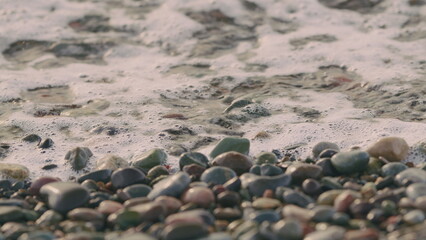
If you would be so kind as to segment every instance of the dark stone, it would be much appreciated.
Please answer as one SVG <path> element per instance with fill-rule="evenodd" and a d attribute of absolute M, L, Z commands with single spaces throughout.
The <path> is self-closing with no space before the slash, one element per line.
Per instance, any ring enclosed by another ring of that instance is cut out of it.
<path fill-rule="evenodd" d="M 103 170 L 98 170 L 90 172 L 81 176 L 78 178 L 78 182 L 81 183 L 86 180 L 89 179 L 96 181 L 94 182 L 98 182 L 100 181 L 105 183 L 109 182 L 111 178 L 112 170 L 108 169 L 101 169 Z"/>
<path fill-rule="evenodd" d="M 50 138 L 48 138 L 42 141 L 38 144 L 38 147 L 44 149 L 51 148 L 49 147 L 53 146 L 53 142 L 54 143 L 52 139 Z"/>
<path fill-rule="evenodd" d="M 39 143 L 41 141 L 41 137 L 35 134 L 30 134 L 21 139 L 23 140 L 23 141 L 32 143 L 35 142 Z"/>
<path fill-rule="evenodd" d="M 111 181 L 114 187 L 117 188 L 123 188 L 133 184 L 142 182 L 145 178 L 145 174 L 140 169 L 131 167 L 127 167 L 129 168 L 121 168 L 114 171 L 111 176 Z"/>

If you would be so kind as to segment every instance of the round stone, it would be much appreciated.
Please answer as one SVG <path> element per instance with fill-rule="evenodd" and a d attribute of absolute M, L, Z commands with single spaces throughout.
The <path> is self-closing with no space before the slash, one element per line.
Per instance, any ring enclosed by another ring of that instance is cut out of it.
<path fill-rule="evenodd" d="M 337 176 L 338 174 L 337 170 L 334 167 L 332 163 L 330 158 L 320 158 L 315 164 L 321 167 L 322 169 L 322 175 L 325 176 Z"/>
<path fill-rule="evenodd" d="M 335 155 L 331 158 L 331 161 L 333 165 L 339 173 L 344 174 L 351 174 L 359 172 L 361 172 L 366 169 L 367 166 L 369 161 L 369 155 L 367 152 L 356 150 L 348 152 L 342 152 Z"/>
<path fill-rule="evenodd" d="M 296 163 L 288 167 L 285 173 L 289 175 L 291 175 L 292 179 L 293 182 L 298 183 L 302 183 L 305 179 L 310 178 L 317 178 L 321 175 L 322 171 L 321 167 L 316 165 L 304 163 Z"/>
<path fill-rule="evenodd" d="M 104 221 L 104 217 L 103 214 L 98 211 L 94 209 L 88 208 L 76 208 L 68 212 L 67 217 L 68 219 L 76 221 L 81 221 L 98 222 L 102 222 Z"/>
<path fill-rule="evenodd" d="M 222 139 L 215 147 L 210 154 L 210 157 L 213 158 L 223 153 L 233 151 L 238 152 L 244 155 L 248 155 L 250 146 L 250 142 L 249 140 L 245 138 L 233 137 L 227 137 L 223 139 Z"/>
<path fill-rule="evenodd" d="M 336 150 L 338 152 L 340 149 L 338 145 L 334 143 L 323 141 L 325 142 L 320 142 L 315 145 L 312 150 L 312 151 L 314 158 L 317 158 L 322 151 L 329 149 Z"/>
<path fill-rule="evenodd" d="M 382 175 L 382 176 L 386 177 L 388 176 L 392 176 L 394 177 L 399 173 L 407 169 L 408 168 L 405 164 L 398 162 L 393 162 L 385 164 L 381 169 Z"/>
<path fill-rule="evenodd" d="M 100 203 L 97 209 L 100 213 L 107 215 L 109 215 L 118 211 L 123 208 L 123 205 L 121 203 L 114 201 L 109 200 L 105 200 Z"/>
<path fill-rule="evenodd" d="M 130 185 L 141 182 L 145 179 L 145 175 L 140 169 L 131 167 L 126 167 L 128 168 L 121 168 L 114 171 L 111 176 L 111 181 L 113 186 L 118 189 L 123 188 Z"/>
<path fill-rule="evenodd" d="M 227 167 L 233 170 L 239 175 L 249 171 L 253 164 L 251 159 L 247 156 L 238 152 L 232 151 L 230 152 L 223 153 L 217 156 L 213 159 L 212 164 L 214 166 L 218 166 Z"/>
<path fill-rule="evenodd" d="M 181 172 L 178 173 L 173 175 L 166 178 L 155 184 L 153 190 L 148 194 L 148 198 L 153 199 L 154 199 L 160 196 L 166 196 L 179 197 L 182 193 L 189 185 L 191 181 L 190 177 L 187 173 Z"/>
<path fill-rule="evenodd" d="M 283 186 L 289 186 L 292 180 L 291 176 L 287 174 L 283 174 L 275 176 L 259 176 L 252 174 L 247 173 L 240 177 L 240 178 L 242 182 L 242 186 L 247 188 L 249 192 L 252 196 L 259 196 L 257 197 L 263 196 L 264 192 L 269 189 L 270 190 L 275 191 L 276 188 Z"/>
<path fill-rule="evenodd" d="M 155 179 L 163 175 L 169 175 L 169 173 L 168 169 L 164 166 L 159 165 L 152 168 L 148 171 L 147 176 L 150 179 Z"/>
<path fill-rule="evenodd" d="M 207 183 L 217 185 L 221 185 L 228 181 L 229 180 L 237 176 L 237 174 L 231 169 L 226 167 L 216 166 L 210 168 L 203 172 L 201 176 L 200 180 Z"/>
<path fill-rule="evenodd" d="M 259 224 L 263 222 L 275 222 L 279 221 L 281 217 L 280 216 L 278 212 L 273 210 L 259 210 L 261 211 L 256 211 L 252 212 L 246 217 L 244 217 L 248 220 L 250 220 L 259 223 Z"/>
<path fill-rule="evenodd" d="M 107 169 L 116 170 L 116 169 L 129 167 L 129 163 L 127 161 L 120 157 L 115 155 L 107 155 L 102 158 L 98 159 L 96 163 L 97 167 L 97 169 L 101 170 L 102 169 Z"/>
<path fill-rule="evenodd" d="M 335 198 L 334 203 L 334 208 L 339 212 L 344 212 L 348 211 L 351 204 L 355 201 L 356 197 L 353 193 L 352 191 L 344 191 L 341 193 Z"/>
<path fill-rule="evenodd" d="M 311 178 L 307 178 L 309 179 L 304 180 L 302 184 L 302 188 L 305 193 L 311 195 L 315 195 L 320 193 L 321 191 L 321 183 L 316 180 Z"/>
<path fill-rule="evenodd" d="M 214 202 L 215 201 L 215 197 L 211 189 L 203 187 L 194 187 L 189 189 L 183 193 L 182 198 L 183 203 L 192 203 L 203 208 L 207 208 L 211 206 Z"/>
<path fill-rule="evenodd" d="M 425 171 L 421 169 L 413 168 L 409 168 L 401 172 L 396 175 L 395 180 L 398 184 L 402 185 L 419 182 L 426 183 L 426 171 Z"/>
<path fill-rule="evenodd" d="M 278 162 L 277 156 L 274 154 L 270 152 L 262 152 L 258 154 L 255 159 L 255 164 L 259 165 L 266 164 L 274 164 Z"/>
<path fill-rule="evenodd" d="M 57 182 L 61 180 L 60 179 L 55 177 L 41 177 L 32 182 L 28 190 L 29 193 L 33 195 L 38 195 L 41 187 L 45 185 L 46 184 L 53 182 Z"/>
<path fill-rule="evenodd" d="M 90 179 L 95 181 L 96 182 L 102 182 L 106 183 L 110 181 L 111 177 L 112 171 L 111 169 L 104 169 L 100 170 L 96 170 L 83 175 L 78 178 L 78 182 L 81 183 L 86 180 Z"/>
<path fill-rule="evenodd" d="M 178 223 L 169 225 L 166 228 L 165 227 L 161 234 L 163 240 L 175 240 L 192 239 L 196 239 L 204 237 L 208 235 L 209 233 L 207 226 L 204 225 L 199 223 Z"/>
<path fill-rule="evenodd" d="M 205 168 L 197 164 L 188 164 L 190 165 L 186 165 L 183 167 L 183 171 L 185 172 L 193 178 L 198 180 L 201 176 L 202 174 L 205 170 Z"/>
<path fill-rule="evenodd" d="M 275 209 L 281 206 L 282 205 L 280 201 L 276 199 L 268 198 L 264 198 L 263 197 L 256 199 L 252 204 L 253 208 L 260 210 L 271 209 Z"/>
<path fill-rule="evenodd" d="M 338 154 L 338 151 L 334 149 L 326 149 L 322 151 L 318 156 L 319 159 L 324 158 L 330 158 L 336 154 L 337 152 Z"/>
<path fill-rule="evenodd" d="M 154 199 L 156 200 L 154 201 L 159 203 L 165 208 L 167 216 L 171 214 L 176 213 L 182 206 L 182 202 L 179 200 L 173 197 L 165 196 L 161 196 Z"/>
<path fill-rule="evenodd" d="M 303 227 L 301 223 L 299 221 L 291 219 L 287 219 L 285 220 L 281 220 L 274 224 L 272 228 L 273 232 L 277 234 L 281 239 L 287 239 L 291 240 L 302 239 L 303 237 Z"/>
<path fill-rule="evenodd" d="M 409 185 L 406 189 L 406 193 L 407 197 L 412 198 L 410 199 L 414 200 L 420 197 L 425 196 L 426 196 L 426 183 L 416 183 Z"/>
<path fill-rule="evenodd" d="M 225 207 L 233 207 L 239 205 L 241 201 L 241 198 L 239 194 L 235 192 L 229 191 L 225 191 L 218 194 L 217 198 L 217 202 L 220 206 Z"/>
<path fill-rule="evenodd" d="M 28 168 L 22 165 L 10 163 L 2 163 L 4 162 L 0 163 L 0 177 L 3 178 L 9 179 L 9 178 L 17 180 L 23 180 L 29 177 L 29 174 L 30 172 Z"/>
<path fill-rule="evenodd" d="M 166 211 L 162 204 L 158 202 L 150 202 L 146 203 L 143 203 L 127 208 L 131 211 L 137 212 L 140 216 L 140 220 L 143 221 L 149 221 L 154 222 L 162 220 L 165 216 L 166 215 Z"/>
<path fill-rule="evenodd" d="M 75 208 L 83 206 L 89 199 L 89 194 L 88 190 L 76 183 L 68 182 L 54 182 L 44 185 L 40 190 L 40 194 L 47 196 L 48 202 L 49 207 L 54 210 L 62 213 L 67 212 Z"/>
<path fill-rule="evenodd" d="M 133 185 L 125 187 L 122 192 L 128 196 L 128 198 L 146 197 L 152 190 L 152 188 L 147 185 L 143 184 L 133 184 Z"/>
<path fill-rule="evenodd" d="M 260 167 L 260 175 L 265 176 L 274 176 L 279 175 L 283 173 L 283 170 L 280 168 L 274 165 L 270 164 L 262 164 Z"/>
<path fill-rule="evenodd" d="M 15 206 L 0 206 L 0 223 L 3 224 L 9 222 L 18 222 L 25 219 L 25 215 L 22 208 Z"/>
<path fill-rule="evenodd" d="M 316 222 L 331 222 L 333 217 L 336 212 L 336 211 L 333 207 L 325 205 L 318 205 L 311 210 L 312 214 L 312 220 Z"/>
<path fill-rule="evenodd" d="M 371 156 L 376 157 L 383 157 L 389 161 L 398 162 L 404 160 L 407 156 L 409 151 L 409 147 L 407 143 L 404 139 L 397 137 L 386 137 L 381 139 L 368 148 L 367 151 Z"/>
<path fill-rule="evenodd" d="M 310 233 L 305 236 L 304 240 L 339 240 L 344 239 L 345 233 L 346 232 L 344 228 L 335 226 L 331 226 L 324 230 L 320 230 L 316 231 Z"/>
<path fill-rule="evenodd" d="M 188 153 L 183 153 L 180 157 L 179 162 L 179 166 L 181 170 L 182 170 L 184 166 L 192 164 L 196 164 L 204 168 L 207 168 L 209 163 L 209 161 L 207 157 L 203 154 L 198 152 L 186 152 Z"/>
<path fill-rule="evenodd" d="M 167 160 L 167 155 L 164 150 L 157 148 L 156 148 L 134 157 L 132 161 L 132 166 L 143 169 L 147 171 L 152 168 L 159 165 L 165 164 Z"/>
<path fill-rule="evenodd" d="M 406 223 L 414 225 L 415 224 L 423 223 L 425 220 L 425 215 L 422 210 L 416 209 L 417 210 L 412 210 L 407 213 L 403 216 L 403 219 Z"/>
<path fill-rule="evenodd" d="M 220 220 L 224 220 L 233 221 L 238 219 L 242 217 L 242 211 L 237 208 L 215 208 L 213 212 L 215 218 Z"/>

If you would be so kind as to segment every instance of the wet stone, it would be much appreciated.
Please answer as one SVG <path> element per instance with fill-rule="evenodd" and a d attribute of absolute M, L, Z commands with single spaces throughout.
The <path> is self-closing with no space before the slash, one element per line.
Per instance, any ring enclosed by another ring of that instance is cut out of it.
<path fill-rule="evenodd" d="M 123 189 L 123 193 L 129 198 L 146 197 L 152 190 L 152 188 L 147 185 L 143 184 L 135 184 L 128 186 Z"/>
<path fill-rule="evenodd" d="M 309 204 L 314 202 L 314 200 L 310 197 L 304 194 L 291 189 L 288 190 L 283 193 L 283 201 L 288 204 L 293 204 L 301 207 L 305 207 Z"/>
<path fill-rule="evenodd" d="M 284 219 L 286 220 L 281 220 L 274 224 L 272 227 L 273 232 L 277 234 L 280 238 L 285 239 L 293 240 L 302 239 L 303 237 L 303 227 L 301 223 L 299 221 L 291 219 Z"/>
<path fill-rule="evenodd" d="M 333 217 L 336 212 L 336 211 L 333 207 L 325 205 L 320 205 L 315 207 L 311 210 L 312 214 L 312 220 L 318 222 L 331 222 Z"/>
<path fill-rule="evenodd" d="M 384 157 L 386 160 L 394 162 L 398 162 L 404 160 L 407 156 L 409 151 L 409 147 L 405 140 L 401 138 L 397 137 L 386 137 L 381 139 L 368 148 L 367 151 L 370 155 L 371 156 L 378 158 L 379 157 Z"/>
<path fill-rule="evenodd" d="M 426 183 L 426 171 L 419 169 L 414 168 L 410 168 L 401 172 L 396 175 L 395 180 L 398 184 L 403 185 L 407 184 L 408 183 L 415 183 L 419 182 Z"/>
<path fill-rule="evenodd" d="M 184 204 L 191 203 L 195 204 L 200 207 L 204 208 L 208 208 L 209 207 L 214 203 L 215 199 L 215 197 L 213 193 L 209 188 L 203 187 L 193 187 L 184 192 L 182 196 L 182 200 Z"/>
<path fill-rule="evenodd" d="M 247 156 L 238 152 L 232 151 L 224 153 L 223 153 L 215 157 L 211 163 L 214 166 L 220 166 L 229 168 L 233 170 L 239 175 L 249 171 L 253 164 L 251 159 Z"/>
<path fill-rule="evenodd" d="M 33 232 L 25 233 L 21 235 L 18 239 L 19 240 L 53 240 L 56 238 L 54 234 L 50 232 L 44 231 L 35 231 Z"/>
<path fill-rule="evenodd" d="M 218 194 L 217 198 L 217 202 L 220 206 L 225 207 L 233 207 L 239 205 L 241 201 L 241 197 L 235 192 L 229 191 L 225 191 Z"/>
<path fill-rule="evenodd" d="M 287 169 L 285 173 L 291 176 L 292 177 L 292 181 L 296 183 L 302 183 L 305 179 L 309 178 L 313 178 L 313 179 L 317 178 L 321 175 L 322 171 L 322 168 L 316 165 L 304 163 L 296 163 L 291 165 L 290 165 Z"/>
<path fill-rule="evenodd" d="M 138 213 L 141 221 L 150 221 L 154 222 L 162 220 L 165 216 L 166 212 L 165 213 L 165 209 L 160 203 L 156 202 L 150 202 L 146 203 L 138 204 L 129 208 L 130 211 L 133 211 Z"/>
<path fill-rule="evenodd" d="M 181 155 L 179 161 L 179 165 L 180 169 L 183 169 L 184 166 L 192 164 L 196 164 L 201 166 L 207 169 L 209 161 L 207 157 L 203 154 L 198 152 L 189 152 Z"/>
<path fill-rule="evenodd" d="M 89 173 L 83 175 L 78 178 L 78 182 L 80 183 L 86 180 L 90 179 L 95 181 L 96 182 L 102 182 L 106 183 L 110 181 L 111 177 L 112 171 L 111 169 L 103 169 L 101 170 L 96 170 Z"/>
<path fill-rule="evenodd" d="M 147 176 L 150 179 L 154 179 L 160 176 L 165 175 L 169 175 L 169 173 L 168 169 L 164 166 L 155 166 L 148 171 Z"/>
<path fill-rule="evenodd" d="M 192 164 L 184 166 L 182 170 L 187 173 L 187 174 L 191 176 L 191 178 L 196 179 L 198 180 L 206 169 L 203 167 L 197 164 Z"/>
<path fill-rule="evenodd" d="M 231 151 L 239 152 L 240 153 L 246 155 L 249 153 L 250 144 L 249 140 L 245 138 L 231 137 L 227 137 L 223 139 L 215 146 L 215 147 L 210 154 L 210 158 L 214 158 L 223 153 Z"/>
<path fill-rule="evenodd" d="M 123 206 L 121 203 L 114 201 L 109 200 L 105 200 L 100 203 L 97 209 L 100 213 L 107 215 L 114 213 L 123 208 Z"/>
<path fill-rule="evenodd" d="M 283 170 L 280 168 L 274 165 L 270 164 L 262 164 L 260 167 L 260 175 L 263 176 L 274 176 L 279 175 L 283 173 Z"/>
<path fill-rule="evenodd" d="M 395 176 L 399 173 L 408 168 L 405 164 L 397 162 L 391 162 L 393 163 L 388 163 L 383 166 L 381 170 L 384 177 L 391 176 Z"/>
<path fill-rule="evenodd" d="M 319 156 L 321 152 L 323 152 L 325 150 L 336 150 L 338 152 L 340 149 L 337 144 L 329 142 L 319 142 L 313 147 L 312 151 L 313 155 L 315 158 Z"/>
<path fill-rule="evenodd" d="M 166 216 L 177 212 L 182 206 L 182 202 L 179 200 L 173 197 L 165 196 L 161 196 L 157 198 L 154 201 L 159 203 L 165 208 L 166 214 Z"/>
<path fill-rule="evenodd" d="M 350 174 L 359 172 L 363 171 L 367 167 L 369 160 L 369 154 L 366 152 L 365 152 L 357 150 L 353 151 L 347 152 L 342 152 L 335 155 L 331 158 L 331 161 L 333 165 L 339 173 L 344 174 Z"/>
<path fill-rule="evenodd" d="M 265 190 L 269 189 L 273 191 L 278 187 L 283 186 L 289 186 L 291 182 L 291 176 L 286 174 L 283 174 L 275 176 L 269 177 L 271 176 L 258 176 L 251 174 L 243 174 L 245 175 L 244 179 L 245 180 L 241 179 L 242 183 L 242 185 L 247 187 L 248 190 L 252 196 L 262 196 Z"/>
<path fill-rule="evenodd" d="M 206 226 L 202 224 L 198 223 L 176 223 L 178 224 L 173 224 L 166 227 L 163 231 L 161 235 L 163 240 L 169 240 L 198 239 L 196 238 L 206 237 L 209 233 L 209 232 Z"/>
<path fill-rule="evenodd" d="M 377 240 L 380 238 L 380 234 L 379 233 L 376 229 L 372 228 L 366 228 L 368 229 L 356 230 L 348 231 L 345 235 L 345 240 L 359 240 L 364 239 L 373 240 Z"/>
<path fill-rule="evenodd" d="M 258 211 L 255 211 L 249 214 L 247 218 L 247 220 L 253 221 L 258 223 L 267 222 L 276 222 L 280 220 L 280 216 L 278 212 L 277 211 L 269 210 L 262 210 Z"/>
<path fill-rule="evenodd" d="M 316 163 L 316 165 L 320 166 L 322 169 L 322 175 L 325 176 L 337 176 L 338 174 L 337 170 L 335 168 L 332 163 L 330 158 L 320 158 Z"/>
<path fill-rule="evenodd" d="M 167 154 L 162 149 L 156 148 L 157 149 L 153 149 L 133 158 L 132 166 L 137 167 L 143 169 L 147 171 L 152 168 L 158 165 L 161 165 L 167 162 Z"/>
<path fill-rule="evenodd" d="M 40 195 L 47 196 L 49 207 L 56 211 L 61 212 L 66 212 L 73 209 L 84 205 L 89 199 L 89 192 L 83 187 L 78 184 L 70 182 L 54 182 L 44 185 L 40 190 Z"/>
<path fill-rule="evenodd" d="M 215 220 L 213 215 L 208 211 L 203 209 L 195 209 L 197 210 L 192 210 L 181 212 L 176 213 L 171 215 L 166 218 L 165 223 L 167 225 L 180 222 L 193 222 L 202 223 L 206 225 L 213 225 Z"/>
<path fill-rule="evenodd" d="M 93 155 L 89 148 L 85 147 L 77 147 L 67 152 L 65 158 L 71 165 L 74 170 L 79 170 L 83 169 L 87 165 L 89 158 Z"/>
<path fill-rule="evenodd" d="M 160 196 L 167 196 L 178 197 L 189 185 L 191 181 L 189 176 L 188 174 L 183 172 L 180 172 L 163 180 L 154 185 L 153 189 L 148 195 L 149 199 L 154 199 Z"/>
<path fill-rule="evenodd" d="M 145 174 L 140 170 L 136 168 L 128 167 L 126 168 L 121 168 L 116 170 L 112 173 L 111 178 L 112 185 L 116 188 L 123 188 L 133 184 L 138 183 L 144 180 L 145 178 Z"/>
<path fill-rule="evenodd" d="M 216 166 L 210 168 L 203 172 L 200 179 L 204 182 L 211 184 L 217 185 L 226 183 L 229 180 L 237 176 L 237 174 L 232 169 L 225 167 Z"/>

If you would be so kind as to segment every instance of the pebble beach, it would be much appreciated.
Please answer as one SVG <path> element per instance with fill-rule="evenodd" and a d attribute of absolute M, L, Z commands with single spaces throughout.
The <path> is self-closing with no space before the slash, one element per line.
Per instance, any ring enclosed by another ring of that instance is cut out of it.
<path fill-rule="evenodd" d="M 2 1 L 0 11 L 0 214 L 0 239 L 128 240 L 133 239 L 182 240 L 186 239 L 225 240 L 285 239 L 296 240 L 426 239 L 426 2 L 422 0 L 309 0 L 293 1 L 255 0 L 160 0 L 60 0 L 30 1 Z"/>

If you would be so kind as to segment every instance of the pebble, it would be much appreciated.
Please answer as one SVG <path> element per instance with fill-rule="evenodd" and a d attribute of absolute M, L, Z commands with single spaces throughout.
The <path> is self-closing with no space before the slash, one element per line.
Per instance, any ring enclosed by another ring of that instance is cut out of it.
<path fill-rule="evenodd" d="M 319 159 L 315 164 L 321 167 L 322 169 L 322 175 L 325 176 L 337 176 L 338 174 L 337 170 L 335 168 L 332 163 L 330 158 L 321 158 L 323 159 Z"/>
<path fill-rule="evenodd" d="M 316 222 L 331 222 L 336 212 L 335 208 L 331 207 L 333 206 L 323 205 L 318 205 L 311 209 L 312 216 L 312 220 Z"/>
<path fill-rule="evenodd" d="M 25 216 L 22 210 L 22 208 L 15 206 L 0 206 L 0 223 L 3 224 L 9 222 L 21 221 L 25 219 Z"/>
<path fill-rule="evenodd" d="M 249 214 L 247 218 L 247 220 L 253 221 L 260 224 L 261 223 L 266 221 L 267 222 L 276 222 L 280 220 L 280 217 L 278 212 L 277 211 L 269 210 L 258 210 L 260 211 L 255 211 Z"/>
<path fill-rule="evenodd" d="M 96 182 L 102 182 L 106 183 L 110 181 L 112 172 L 114 172 L 110 169 L 102 169 L 100 170 L 96 170 L 80 176 L 77 180 L 80 184 L 81 183 L 86 180 L 90 179 Z"/>
<path fill-rule="evenodd" d="M 289 189 L 285 191 L 283 195 L 283 201 L 288 204 L 293 204 L 302 207 L 307 207 L 307 205 L 314 202 L 314 200 L 310 197 L 307 195 L 292 189 Z"/>
<path fill-rule="evenodd" d="M 44 149 L 46 149 L 52 147 L 54 143 L 52 139 L 51 138 L 48 138 L 44 139 L 45 140 L 39 142 L 38 147 Z"/>
<path fill-rule="evenodd" d="M 238 208 L 215 208 L 213 212 L 214 217 L 219 220 L 223 220 L 232 221 L 236 220 L 242 217 L 243 214 L 242 213 Z"/>
<path fill-rule="evenodd" d="M 286 220 L 281 220 L 275 223 L 272 227 L 273 232 L 277 234 L 281 239 L 286 239 L 293 240 L 302 239 L 304 234 L 303 230 L 304 230 L 302 225 L 299 221 L 292 219 L 284 219 Z"/>
<path fill-rule="evenodd" d="M 369 155 L 367 152 L 356 150 L 348 152 L 342 152 L 338 153 L 331 158 L 331 162 L 338 172 L 342 174 L 350 174 L 360 172 L 366 169 L 367 166 L 369 161 Z"/>
<path fill-rule="evenodd" d="M 420 169 L 414 168 L 410 168 L 401 172 L 396 175 L 395 180 L 398 184 L 403 186 L 404 185 L 408 183 L 418 183 L 416 182 L 426 183 L 426 171 Z"/>
<path fill-rule="evenodd" d="M 145 178 L 145 175 L 140 169 L 131 167 L 126 167 L 128 168 L 121 168 L 114 171 L 111 176 L 111 181 L 113 186 L 118 189 L 126 187 L 133 184 L 142 182 Z"/>
<path fill-rule="evenodd" d="M 223 153 L 233 151 L 238 152 L 245 155 L 248 155 L 250 146 L 250 142 L 249 140 L 245 138 L 233 137 L 226 137 L 220 141 L 210 153 L 210 157 L 214 159 L 214 158 Z"/>
<path fill-rule="evenodd" d="M 149 203 L 144 203 L 138 204 L 134 206 L 128 207 L 129 211 L 137 212 L 139 214 L 141 222 L 142 221 L 147 221 L 154 222 L 162 220 L 165 217 L 166 213 L 165 209 L 161 203 L 157 202 L 147 202 Z"/>
<path fill-rule="evenodd" d="M 196 239 L 206 237 L 209 233 L 209 232 L 206 226 L 202 224 L 198 223 L 177 223 L 175 224 L 169 225 L 162 231 L 161 236 L 163 240 L 175 240 Z"/>
<path fill-rule="evenodd" d="M 156 179 L 158 177 L 166 175 L 167 177 L 169 174 L 169 173 L 168 169 L 164 166 L 159 165 L 152 168 L 148 171 L 147 176 L 150 179 Z"/>
<path fill-rule="evenodd" d="M 315 231 L 310 233 L 305 236 L 304 240 L 339 240 L 344 239 L 345 233 L 345 229 L 341 227 L 335 226 L 331 226 L 324 230 Z"/>
<path fill-rule="evenodd" d="M 407 223 L 412 225 L 421 223 L 425 221 L 425 215 L 423 211 L 418 209 L 414 210 L 412 210 L 407 213 L 403 216 L 403 220 Z"/>
<path fill-rule="evenodd" d="M 353 230 L 346 232 L 345 236 L 345 240 L 379 240 L 380 236 L 379 232 L 375 229 L 371 228 L 365 228 L 367 229 L 357 230 Z"/>
<path fill-rule="evenodd" d="M 83 169 L 87 165 L 89 158 L 93 155 L 90 149 L 86 147 L 77 147 L 67 152 L 65 156 L 65 160 L 70 163 L 71 167 L 75 170 L 79 170 Z"/>
<path fill-rule="evenodd" d="M 177 212 L 182 206 L 182 202 L 179 200 L 173 197 L 165 196 L 159 196 L 153 201 L 160 203 L 165 209 L 166 216 L 170 215 Z"/>
<path fill-rule="evenodd" d="M 9 179 L 22 180 L 23 180 L 29 177 L 29 172 L 28 168 L 22 165 L 10 163 L 5 163 L 1 162 L 0 165 L 0 177 Z"/>
<path fill-rule="evenodd" d="M 232 169 L 225 167 L 218 166 L 214 166 L 204 171 L 200 178 L 200 180 L 209 184 L 220 185 L 224 184 L 225 183 L 229 180 L 237 176 L 237 174 Z"/>
<path fill-rule="evenodd" d="M 211 163 L 214 166 L 220 166 L 229 168 L 233 170 L 239 175 L 249 171 L 253 164 L 251 159 L 247 156 L 238 152 L 232 151 L 228 152 L 226 152 L 219 155 L 215 157 Z"/>
<path fill-rule="evenodd" d="M 270 152 L 262 152 L 257 155 L 256 154 L 255 160 L 255 164 L 259 165 L 266 164 L 274 164 L 278 162 L 277 156 L 274 153 Z"/>
<path fill-rule="evenodd" d="M 195 204 L 200 207 L 204 208 L 208 208 L 214 203 L 215 199 L 215 197 L 213 193 L 209 188 L 203 187 L 194 187 L 189 189 L 183 193 L 181 198 L 183 203 L 185 204 L 187 203 L 191 203 Z"/>
<path fill-rule="evenodd" d="M 267 198 L 259 198 L 252 202 L 253 209 L 254 208 L 258 210 L 275 209 L 281 206 L 282 204 L 279 200 L 275 199 Z"/>
<path fill-rule="evenodd" d="M 182 170 L 187 173 L 187 174 L 191 176 L 192 179 L 200 180 L 201 176 L 206 169 L 203 167 L 197 164 L 191 164 L 189 165 L 185 165 Z"/>
<path fill-rule="evenodd" d="M 285 173 L 291 176 L 294 183 L 302 183 L 305 179 L 312 178 L 314 179 L 319 178 L 322 172 L 322 168 L 319 166 L 313 164 L 301 163 L 296 163 L 298 164 L 293 164 L 288 167 Z"/>
<path fill-rule="evenodd" d="M 203 154 L 198 152 L 186 152 L 188 153 L 183 153 L 180 157 L 179 162 L 179 166 L 181 170 L 182 170 L 184 166 L 192 164 L 196 164 L 204 168 L 207 168 L 209 165 L 209 161 L 207 157 Z"/>
<path fill-rule="evenodd" d="M 134 184 L 124 188 L 122 191 L 127 197 L 127 199 L 126 200 L 130 198 L 146 197 L 152 190 L 153 189 L 149 186 L 144 184 Z"/>
<path fill-rule="evenodd" d="M 96 164 L 98 170 L 105 169 L 115 170 L 119 168 L 124 168 L 129 167 L 129 163 L 127 161 L 120 157 L 115 155 L 107 155 L 97 160 Z"/>
<path fill-rule="evenodd" d="M 349 209 L 350 205 L 354 202 L 357 197 L 352 191 L 342 191 L 334 200 L 334 207 L 336 211 L 341 212 L 347 212 Z"/>
<path fill-rule="evenodd" d="M 171 176 L 170 176 L 154 185 L 153 190 L 148 194 L 148 198 L 153 199 L 154 199 L 160 196 L 167 196 L 178 197 L 189 185 L 191 181 L 191 180 L 188 174 L 183 172 L 180 172 L 176 174 Z"/>
<path fill-rule="evenodd" d="M 330 150 L 328 149 L 334 150 L 338 152 L 340 149 L 338 145 L 334 143 L 330 142 L 320 142 L 313 146 L 312 153 L 315 159 L 316 158 L 320 155 L 321 151 L 322 152 L 325 150 Z"/>
<path fill-rule="evenodd" d="M 395 162 L 399 162 L 403 160 L 407 157 L 409 151 L 409 147 L 407 143 L 404 139 L 397 137 L 385 137 L 379 140 L 367 149 L 367 152 L 372 156 L 378 158 L 378 157 L 382 157 L 389 161 Z"/>
<path fill-rule="evenodd" d="M 260 165 L 260 175 L 263 176 L 274 176 L 279 175 L 283 173 L 283 170 L 281 168 L 271 164 L 264 164 Z"/>
<path fill-rule="evenodd" d="M 123 205 L 121 203 L 114 201 L 109 200 L 105 200 L 100 203 L 97 209 L 100 213 L 107 215 L 113 214 L 114 213 L 118 211 L 123 208 Z"/>
<path fill-rule="evenodd" d="M 132 161 L 132 166 L 137 167 L 143 169 L 147 171 L 155 166 L 165 164 L 167 161 L 167 155 L 163 149 L 156 148 L 134 157 Z"/>
<path fill-rule="evenodd" d="M 217 202 L 220 206 L 225 207 L 233 207 L 239 205 L 241 201 L 241 198 L 239 194 L 235 192 L 231 191 L 223 191 L 217 195 Z"/>
<path fill-rule="evenodd" d="M 321 191 L 321 183 L 316 180 L 311 178 L 307 178 L 309 179 L 304 180 L 302 184 L 302 188 L 305 193 L 309 195 L 316 195 L 320 193 Z"/>
<path fill-rule="evenodd" d="M 40 190 L 40 194 L 47 196 L 48 202 L 49 207 L 54 210 L 62 213 L 67 212 L 73 209 L 84 205 L 89 199 L 89 192 L 83 187 L 76 183 L 68 182 L 54 182 L 44 185 Z"/>
<path fill-rule="evenodd" d="M 165 219 L 165 224 L 168 225 L 181 222 L 193 222 L 202 223 L 206 225 L 213 225 L 215 220 L 214 216 L 209 211 L 202 209 L 198 209 L 194 210 L 190 210 L 173 214 L 169 216 Z"/>
<path fill-rule="evenodd" d="M 252 196 L 258 196 L 258 197 L 262 196 L 265 191 L 265 190 L 269 189 L 275 191 L 276 188 L 282 186 L 289 186 L 291 182 L 291 176 L 287 174 L 283 174 L 275 176 L 258 176 L 253 174 L 247 173 L 240 177 L 240 178 L 242 182 L 242 186 L 247 188 L 249 192 Z"/>
<path fill-rule="evenodd" d="M 33 142 L 37 142 L 37 145 L 41 140 L 42 138 L 36 134 L 30 134 L 22 138 L 23 141 L 33 143 Z"/>
<path fill-rule="evenodd" d="M 392 163 L 388 163 L 382 166 L 381 170 L 382 176 L 386 177 L 391 176 L 395 177 L 397 174 L 407 169 L 408 168 L 405 164 L 397 162 L 390 162 Z"/>
<path fill-rule="evenodd" d="M 55 177 L 41 177 L 32 182 L 28 190 L 28 193 L 34 195 L 38 195 L 41 187 L 48 183 L 60 181 L 60 179 Z"/>

